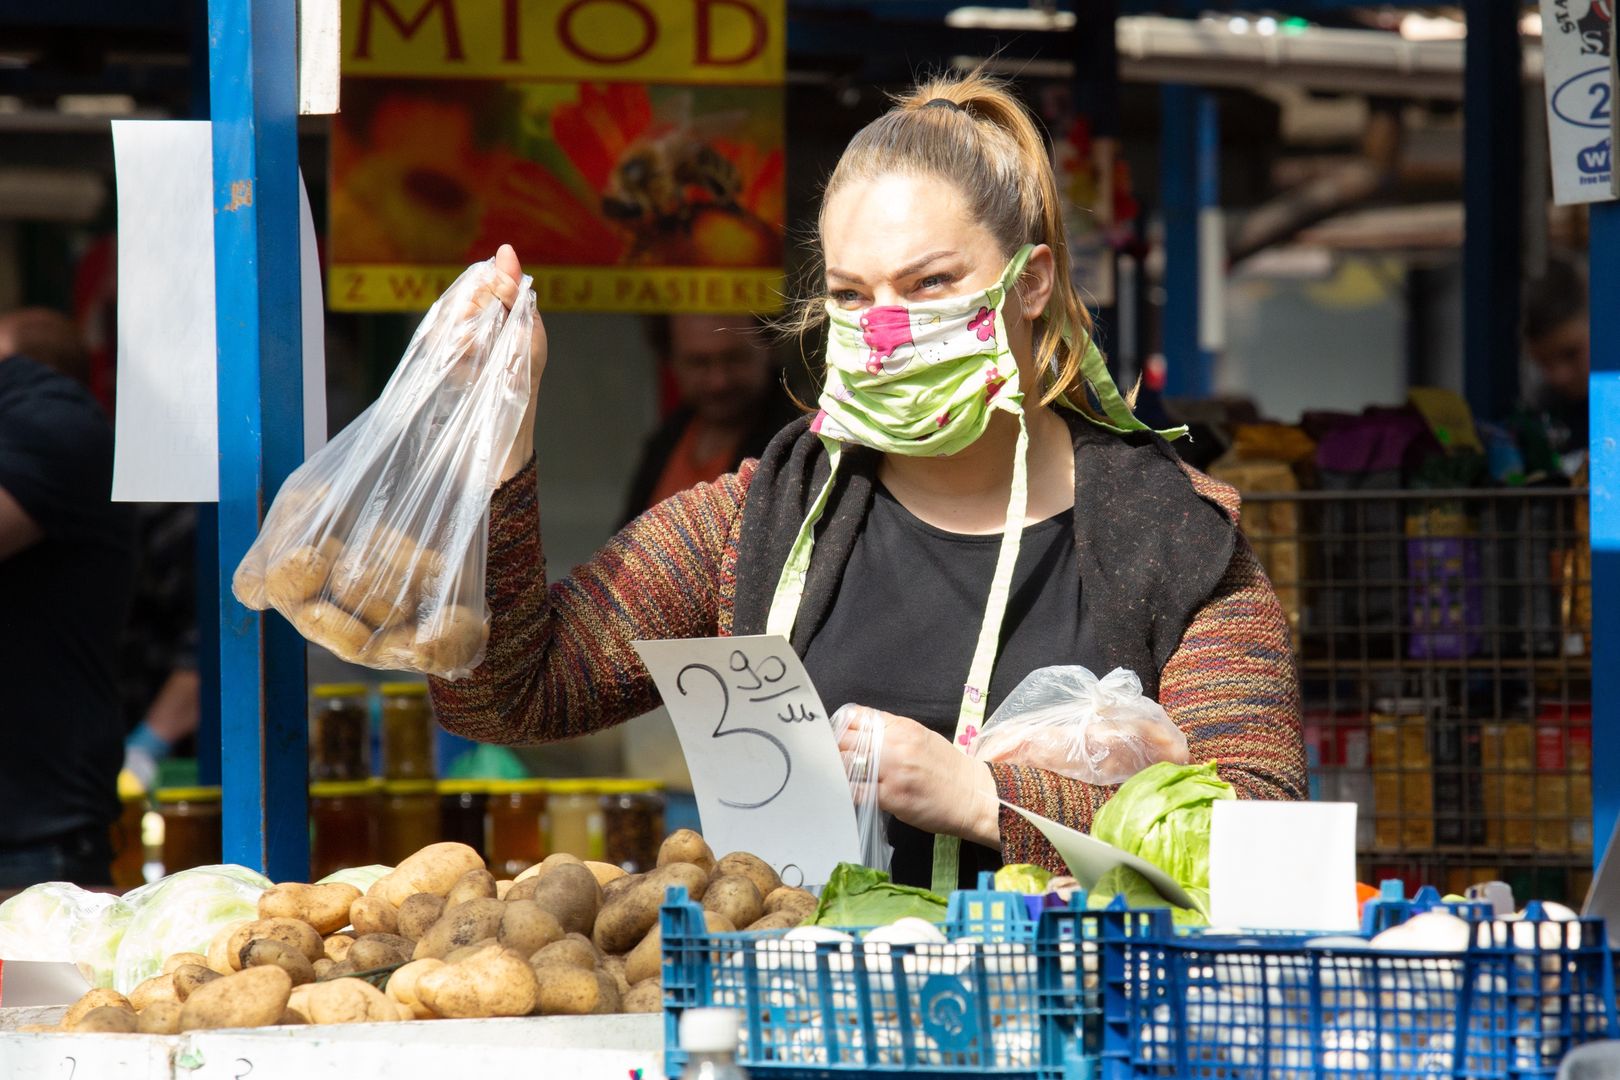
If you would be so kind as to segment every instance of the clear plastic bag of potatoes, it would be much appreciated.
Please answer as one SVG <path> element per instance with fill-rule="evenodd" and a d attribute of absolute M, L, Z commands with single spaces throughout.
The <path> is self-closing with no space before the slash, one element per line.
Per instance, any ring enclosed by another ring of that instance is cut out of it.
<path fill-rule="evenodd" d="M 307 638 L 347 661 L 379 669 L 413 671 L 454 680 L 481 663 L 488 634 L 485 579 L 489 503 L 530 398 L 529 344 L 536 317 L 530 277 L 524 276 L 511 312 L 485 294 L 483 307 L 474 298 L 496 272 L 492 260 L 468 267 L 428 311 L 379 399 L 287 479 L 233 579 L 233 592 L 244 605 L 259 610 L 275 608 Z"/>

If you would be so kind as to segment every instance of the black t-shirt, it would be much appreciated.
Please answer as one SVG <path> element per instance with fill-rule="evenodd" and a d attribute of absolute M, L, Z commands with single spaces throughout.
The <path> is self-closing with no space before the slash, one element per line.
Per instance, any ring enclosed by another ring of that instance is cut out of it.
<path fill-rule="evenodd" d="M 0 359 L 0 483 L 41 529 L 45 538 L 0 562 L 0 847 L 21 845 L 114 820 L 118 811 L 116 776 L 121 765 L 124 731 L 117 680 L 118 652 L 134 577 L 133 520 L 129 506 L 110 502 L 114 435 L 101 407 L 78 383 L 23 357 Z"/>
<path fill-rule="evenodd" d="M 862 531 L 856 540 L 827 619 L 809 644 L 803 661 L 828 710 L 853 703 L 912 718 L 951 740 L 955 736 L 962 693 L 978 637 L 1002 537 L 950 534 L 919 520 L 879 485 Z M 1072 512 L 1067 512 L 1024 529 L 985 709 L 986 718 L 1033 669 L 1060 664 L 1096 664 L 1095 651 L 1084 639 L 1080 614 L 1080 586 Z M 891 874 L 895 882 L 928 887 L 932 876 L 933 836 L 892 818 L 886 823 L 894 852 Z M 963 843 L 961 886 L 973 887 L 978 870 L 993 870 L 1001 865 L 998 851 Z"/>

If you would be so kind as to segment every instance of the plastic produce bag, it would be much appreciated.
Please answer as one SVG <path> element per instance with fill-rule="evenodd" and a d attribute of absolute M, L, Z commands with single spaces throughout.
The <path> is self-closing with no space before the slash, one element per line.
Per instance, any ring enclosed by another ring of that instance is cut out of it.
<path fill-rule="evenodd" d="M 452 679 L 465 675 L 482 660 L 488 632 L 484 585 L 489 503 L 530 398 L 529 342 L 536 317 L 530 277 L 523 277 L 511 313 L 493 300 L 471 314 L 479 290 L 497 273 L 491 260 L 468 267 L 429 310 L 378 400 L 286 480 L 233 580 L 233 592 L 244 605 L 260 610 L 274 607 L 305 636 L 345 660 L 380 669 L 413 671 Z"/>
<path fill-rule="evenodd" d="M 888 841 L 882 812 L 879 807 L 879 768 L 882 749 L 884 725 L 880 714 L 870 708 L 854 705 L 845 705 L 837 710 L 831 718 L 837 743 L 844 747 L 846 731 L 854 730 L 854 738 L 849 749 L 840 750 L 854 804 L 863 865 L 887 873 L 891 864 L 893 849 Z"/>
<path fill-rule="evenodd" d="M 1185 734 L 1173 723 L 1159 704 L 1143 694 L 1139 677 L 1120 667 L 1101 679 L 1082 666 L 1053 666 L 1032 671 L 1011 693 L 969 744 L 969 753 L 978 760 L 1034 766 L 1094 785 L 1118 785 L 1156 761 L 1187 762 L 1188 750 Z"/>

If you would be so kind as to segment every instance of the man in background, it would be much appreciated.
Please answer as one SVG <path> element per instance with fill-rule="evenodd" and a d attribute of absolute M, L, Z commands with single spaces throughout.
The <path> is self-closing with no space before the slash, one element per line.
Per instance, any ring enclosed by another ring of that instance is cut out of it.
<path fill-rule="evenodd" d="M 649 341 L 670 375 L 678 400 L 677 408 L 647 442 L 630 487 L 622 524 L 669 496 L 734 471 L 744 458 L 758 457 L 773 436 L 799 414 L 781 386 L 765 328 L 752 316 L 687 315 L 652 317 L 647 323 Z"/>
<path fill-rule="evenodd" d="M 1527 291 L 1524 333 L 1527 350 L 1540 375 L 1541 391 L 1534 405 L 1547 416 L 1552 449 L 1565 457 L 1566 472 L 1574 472 L 1572 458 L 1588 447 L 1590 351 L 1587 280 L 1576 260 L 1558 254 L 1549 259 L 1544 276 L 1532 283 Z"/>
<path fill-rule="evenodd" d="M 135 570 L 131 508 L 111 501 L 114 433 L 101 407 L 80 381 L 88 370 L 88 356 L 72 320 L 49 310 L 28 309 L 0 316 L 0 688 L 0 888 L 17 888 L 52 879 L 103 885 L 111 880 L 109 827 L 119 814 L 116 780 L 124 755 L 125 730 L 118 685 L 120 635 L 127 617 Z"/>

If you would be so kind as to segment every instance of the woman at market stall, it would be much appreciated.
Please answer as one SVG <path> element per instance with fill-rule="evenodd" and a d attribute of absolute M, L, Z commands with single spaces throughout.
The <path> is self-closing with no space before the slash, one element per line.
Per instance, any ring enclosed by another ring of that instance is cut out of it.
<path fill-rule="evenodd" d="M 480 741 L 523 743 L 568 738 L 623 721 L 657 705 L 657 690 L 631 644 L 638 639 L 786 633 L 829 708 L 860 704 L 884 730 L 876 777 L 900 883 L 947 885 L 960 838 L 960 881 L 1005 862 L 1063 866 L 1050 844 L 1001 800 L 1084 830 L 1112 790 L 1025 765 L 983 763 L 962 752 L 976 727 L 1031 670 L 1060 664 L 1133 671 L 1187 738 L 1185 752 L 1149 724 L 1132 733 L 1148 759 L 1214 760 L 1241 798 L 1304 798 L 1306 783 L 1297 691 L 1285 618 L 1257 561 L 1235 528 L 1237 493 L 1182 465 L 1167 440 L 1136 422 L 1089 339 L 1090 319 L 1071 281 L 1060 199 L 1043 140 L 1025 108 L 998 82 L 979 74 L 922 84 L 854 137 L 826 184 L 819 229 L 827 292 L 805 304 L 801 330 L 828 321 L 827 377 L 818 412 L 783 429 L 758 461 L 655 505 L 570 575 L 548 585 L 542 556 L 533 454 L 533 400 L 491 508 L 487 582 L 492 627 L 485 662 L 465 680 L 431 682 L 436 714 L 446 728 Z M 503 245 L 497 279 L 479 302 L 515 302 L 518 257 Z M 548 352 L 538 322 L 531 354 L 536 394 Z"/>

